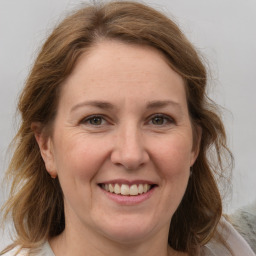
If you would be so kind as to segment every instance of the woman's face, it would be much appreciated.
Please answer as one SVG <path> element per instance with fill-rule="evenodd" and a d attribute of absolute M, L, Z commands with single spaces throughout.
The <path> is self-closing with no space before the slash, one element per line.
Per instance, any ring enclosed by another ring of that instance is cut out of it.
<path fill-rule="evenodd" d="M 169 224 L 173 215 L 182 199 L 187 186 L 191 166 L 195 161 L 197 154 L 193 149 L 193 135 L 187 106 L 184 83 L 181 77 L 169 67 L 164 57 L 157 51 L 150 47 L 131 45 L 115 41 L 103 41 L 94 46 L 89 53 L 82 55 L 73 72 L 68 78 L 62 88 L 58 109 L 51 136 L 42 143 L 38 140 L 47 170 L 52 174 L 57 173 L 63 191 L 65 208 L 66 226 L 65 232 L 77 232 L 93 234 L 121 242 L 139 241 L 156 236 L 162 237 L 168 235 Z"/>

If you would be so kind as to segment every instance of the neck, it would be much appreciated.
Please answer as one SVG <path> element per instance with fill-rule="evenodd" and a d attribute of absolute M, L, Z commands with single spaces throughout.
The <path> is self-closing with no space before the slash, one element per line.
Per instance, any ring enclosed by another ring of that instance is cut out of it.
<path fill-rule="evenodd" d="M 125 235 L 115 234 L 104 234 L 92 225 L 83 223 L 80 219 L 75 216 L 69 217 L 72 213 L 66 214 L 65 223 L 65 230 L 58 236 L 49 241 L 55 255 L 56 256 L 64 256 L 68 255 L 79 256 L 121 256 L 139 256 L 143 255 L 152 256 L 158 255 L 159 256 L 178 256 L 185 255 L 174 250 L 168 246 L 169 225 L 165 225 L 161 227 L 156 227 L 145 235 L 139 232 L 139 228 L 134 230 L 134 234 L 128 233 Z"/>
<path fill-rule="evenodd" d="M 114 241 L 107 238 L 101 235 L 90 232 L 87 235 L 87 232 L 73 232 L 67 228 L 59 236 L 54 238 L 50 240 L 50 244 L 56 256 L 63 256 L 67 255 L 82 256 L 88 255 L 93 256 L 106 256 L 108 255 L 117 256 L 121 255 L 126 256 L 140 256 L 142 255 L 153 256 L 157 255 L 162 256 L 175 256 L 179 254 L 169 247 L 167 242 L 167 238 L 160 235 L 150 238 L 144 239 L 140 241 L 132 241 L 126 242 Z"/>

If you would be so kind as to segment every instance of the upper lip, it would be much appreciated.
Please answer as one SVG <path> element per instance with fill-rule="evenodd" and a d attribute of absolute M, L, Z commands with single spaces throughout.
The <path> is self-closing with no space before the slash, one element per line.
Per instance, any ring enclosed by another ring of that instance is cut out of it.
<path fill-rule="evenodd" d="M 101 184 L 125 184 L 129 185 L 138 184 L 136 185 L 142 184 L 157 185 L 156 183 L 148 180 L 135 180 L 119 179 L 112 179 L 114 180 L 109 180 L 98 183 Z"/>

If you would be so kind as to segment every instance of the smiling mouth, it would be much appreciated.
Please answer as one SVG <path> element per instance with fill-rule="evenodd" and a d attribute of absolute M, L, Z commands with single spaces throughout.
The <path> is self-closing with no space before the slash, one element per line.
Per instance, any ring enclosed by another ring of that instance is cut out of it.
<path fill-rule="evenodd" d="M 130 185 L 126 184 L 121 184 L 115 183 L 117 184 L 99 184 L 102 189 L 108 192 L 119 195 L 128 196 L 136 196 L 147 193 L 149 191 L 154 187 L 157 185 L 151 184 L 134 184 Z"/>

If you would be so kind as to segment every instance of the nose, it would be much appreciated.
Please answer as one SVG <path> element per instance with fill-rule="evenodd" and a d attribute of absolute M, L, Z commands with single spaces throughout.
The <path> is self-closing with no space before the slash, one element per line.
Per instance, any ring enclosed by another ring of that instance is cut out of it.
<path fill-rule="evenodd" d="M 128 170 L 134 170 L 139 168 L 145 164 L 149 161 L 149 155 L 145 147 L 142 134 L 136 126 L 130 126 L 126 125 L 125 127 L 121 127 L 117 132 L 115 137 L 114 146 L 113 150 L 111 154 L 111 160 L 114 164 L 122 166 Z"/>

